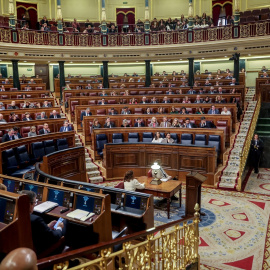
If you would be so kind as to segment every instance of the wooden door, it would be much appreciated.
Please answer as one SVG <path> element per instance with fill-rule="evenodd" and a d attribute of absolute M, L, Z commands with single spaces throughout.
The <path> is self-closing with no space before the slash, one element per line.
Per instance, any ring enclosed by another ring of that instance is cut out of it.
<path fill-rule="evenodd" d="M 35 76 L 39 75 L 37 76 L 43 80 L 43 83 L 46 83 L 46 89 L 50 89 L 49 84 L 49 70 L 48 65 L 44 64 L 36 64 L 35 67 Z"/>

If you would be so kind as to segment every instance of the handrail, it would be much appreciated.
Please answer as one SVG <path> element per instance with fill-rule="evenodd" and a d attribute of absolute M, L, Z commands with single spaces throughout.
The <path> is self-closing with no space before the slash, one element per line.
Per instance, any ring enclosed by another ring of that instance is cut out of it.
<path fill-rule="evenodd" d="M 168 223 L 151 229 L 138 232 L 132 234 L 127 236 L 104 243 L 100 243 L 95 245 L 85 247 L 72 251 L 66 252 L 66 253 L 53 256 L 39 260 L 37 265 L 39 269 L 46 269 L 47 267 L 61 263 L 64 261 L 69 260 L 78 256 L 84 256 L 102 250 L 107 250 L 116 245 L 119 245 L 125 243 L 129 243 L 134 240 L 152 235 L 158 232 L 163 231 L 173 226 L 179 225 L 179 223 L 186 223 L 187 227 L 187 222 L 193 220 L 199 222 L 199 206 L 200 205 L 196 204 L 194 218 L 190 217 L 191 218 L 185 218 Z"/>

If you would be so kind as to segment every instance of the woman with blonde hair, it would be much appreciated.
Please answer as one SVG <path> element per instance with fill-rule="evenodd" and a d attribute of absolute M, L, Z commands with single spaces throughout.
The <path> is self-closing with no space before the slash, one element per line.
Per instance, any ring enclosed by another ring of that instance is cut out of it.
<path fill-rule="evenodd" d="M 156 117 L 152 117 L 150 124 L 147 126 L 152 127 L 159 127 L 159 123 L 157 121 Z"/>

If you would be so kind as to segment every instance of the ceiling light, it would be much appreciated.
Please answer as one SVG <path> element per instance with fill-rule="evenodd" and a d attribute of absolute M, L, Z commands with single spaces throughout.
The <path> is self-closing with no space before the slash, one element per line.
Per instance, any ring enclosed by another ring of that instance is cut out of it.
<path fill-rule="evenodd" d="M 180 60 L 182 60 L 181 58 Z"/>
<path fill-rule="evenodd" d="M 251 54 L 248 54 L 248 56 L 251 56 Z"/>
<path fill-rule="evenodd" d="M 28 61 L 23 61 L 26 62 Z"/>
<path fill-rule="evenodd" d="M 117 63 L 117 61 L 114 62 Z"/>
<path fill-rule="evenodd" d="M 95 63 L 95 61 L 92 62 Z"/>
<path fill-rule="evenodd" d="M 47 62 L 50 63 L 50 61 Z"/>
<path fill-rule="evenodd" d="M 139 62 L 137 61 L 136 61 L 137 63 Z"/>
<path fill-rule="evenodd" d="M 161 60 L 156 60 L 159 61 Z"/>
<path fill-rule="evenodd" d="M 204 59 L 206 58 L 201 58 Z"/>
<path fill-rule="evenodd" d="M 74 63 L 72 61 L 69 63 Z"/>
<path fill-rule="evenodd" d="M 228 56 L 223 56 L 226 58 Z"/>

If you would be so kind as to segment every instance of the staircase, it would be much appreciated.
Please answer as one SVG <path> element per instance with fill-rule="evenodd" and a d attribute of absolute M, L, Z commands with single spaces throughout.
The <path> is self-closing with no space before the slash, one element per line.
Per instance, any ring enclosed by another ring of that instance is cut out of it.
<path fill-rule="evenodd" d="M 90 183 L 100 183 L 104 181 L 98 166 L 93 162 L 88 149 L 86 147 L 85 150 L 85 155 L 86 169 L 88 177 Z M 83 144 L 78 134 L 75 134 L 75 145 L 76 147 L 83 146 Z"/>
<path fill-rule="evenodd" d="M 218 185 L 219 188 L 223 189 L 236 190 L 237 181 L 239 176 L 240 162 L 240 157 L 244 144 L 254 113 L 256 107 L 257 101 L 253 101 L 255 94 L 255 88 L 250 88 L 246 94 L 245 99 L 245 103 L 246 101 L 248 105 L 244 113 L 243 119 L 236 134 L 233 145 L 229 153 L 228 159 L 225 167 L 222 171 Z"/>

